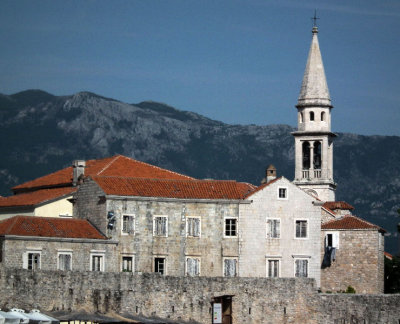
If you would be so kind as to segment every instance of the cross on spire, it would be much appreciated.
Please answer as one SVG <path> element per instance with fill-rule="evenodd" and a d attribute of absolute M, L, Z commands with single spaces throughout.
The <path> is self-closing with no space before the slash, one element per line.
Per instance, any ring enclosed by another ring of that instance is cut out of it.
<path fill-rule="evenodd" d="M 312 21 L 313 19 L 313 27 L 317 27 L 317 20 L 321 18 L 317 17 L 316 10 L 315 8 L 314 17 L 311 18 Z"/>

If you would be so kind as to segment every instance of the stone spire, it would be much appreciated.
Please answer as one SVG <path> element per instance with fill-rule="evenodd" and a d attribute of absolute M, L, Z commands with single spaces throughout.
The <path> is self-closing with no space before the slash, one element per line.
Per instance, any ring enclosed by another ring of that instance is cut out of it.
<path fill-rule="evenodd" d="M 305 71 L 304 74 L 297 106 L 298 108 L 303 107 L 315 106 L 332 108 L 331 101 L 326 79 L 317 35 L 318 33 L 318 29 L 315 25 L 312 30 L 312 40 Z"/>

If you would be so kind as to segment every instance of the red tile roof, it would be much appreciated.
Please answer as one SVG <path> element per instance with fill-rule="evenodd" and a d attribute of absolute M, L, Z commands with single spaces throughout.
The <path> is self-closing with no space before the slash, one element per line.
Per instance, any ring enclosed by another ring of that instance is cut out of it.
<path fill-rule="evenodd" d="M 323 203 L 323 207 L 331 210 L 339 209 L 344 210 L 354 210 L 355 208 L 351 205 L 348 203 L 344 201 L 332 201 L 328 202 Z"/>
<path fill-rule="evenodd" d="M 348 230 L 357 229 L 376 229 L 382 232 L 386 232 L 384 229 L 376 225 L 366 221 L 358 217 L 351 215 L 347 215 L 341 218 L 332 220 L 325 223 L 321 225 L 321 229 L 326 230 L 335 229 L 339 230 L 343 230 L 350 229 Z"/>
<path fill-rule="evenodd" d="M 5 197 L 0 198 L 0 208 L 3 207 L 29 206 L 33 206 L 59 198 L 71 194 L 76 191 L 77 187 L 63 187 L 65 188 L 43 189 L 31 192 Z"/>
<path fill-rule="evenodd" d="M 15 216 L 0 222 L 0 235 L 3 236 L 7 235 L 24 236 L 52 237 L 63 238 L 101 239 L 108 239 L 103 235 L 93 226 L 86 220 L 61 218 L 26 216 Z"/>
<path fill-rule="evenodd" d="M 254 186 L 250 184 L 233 181 L 213 180 L 182 180 L 160 179 L 149 179 L 118 177 L 109 177 L 97 176 L 92 177 L 107 195 L 131 196 L 142 197 L 159 197 L 170 198 L 193 199 L 243 199 L 250 191 L 254 190 Z"/>
<path fill-rule="evenodd" d="M 384 256 L 390 260 L 394 259 L 393 258 L 393 255 L 389 254 L 391 253 L 385 252 L 384 251 Z"/>
<path fill-rule="evenodd" d="M 189 180 L 194 178 L 168 170 L 120 155 L 117 155 L 112 157 L 96 160 L 90 160 L 86 161 L 85 176 L 93 176 L 97 175 L 108 176 L 120 176 L 142 178 L 169 179 L 184 179 Z M 72 186 L 73 170 L 72 166 L 71 166 L 28 182 L 13 187 L 14 192 L 20 192 L 24 190 L 30 190 L 38 188 L 46 188 L 58 186 Z"/>

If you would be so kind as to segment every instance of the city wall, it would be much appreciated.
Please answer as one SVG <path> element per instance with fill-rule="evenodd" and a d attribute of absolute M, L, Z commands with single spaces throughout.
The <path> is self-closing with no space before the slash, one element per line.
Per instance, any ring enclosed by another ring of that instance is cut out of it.
<path fill-rule="evenodd" d="M 371 295 L 319 294 L 316 289 L 314 280 L 307 278 L 281 278 L 277 279 L 257 278 L 247 278 L 173 277 L 152 274 L 73 272 L 41 271 L 32 272 L 29 270 L 0 268 L 0 308 L 5 309 L 16 307 L 28 310 L 37 308 L 44 312 L 67 311 L 85 311 L 90 313 L 117 314 L 124 316 L 139 316 L 162 319 L 166 322 L 189 323 L 211 323 L 211 301 L 213 297 L 232 295 L 232 311 L 233 323 L 400 323 L 400 295 Z"/>

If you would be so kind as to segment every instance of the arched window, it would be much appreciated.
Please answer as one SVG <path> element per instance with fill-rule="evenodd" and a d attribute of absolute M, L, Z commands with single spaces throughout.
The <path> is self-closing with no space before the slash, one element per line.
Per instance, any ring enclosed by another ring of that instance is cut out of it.
<path fill-rule="evenodd" d="M 303 114 L 301 111 L 299 115 L 300 121 L 300 123 L 303 123 Z"/>
<path fill-rule="evenodd" d="M 314 149 L 313 164 L 313 168 L 316 169 L 321 169 L 321 142 L 317 141 L 315 142 L 314 143 Z"/>
<path fill-rule="evenodd" d="M 321 121 L 324 121 L 325 119 L 325 112 L 321 112 Z"/>
<path fill-rule="evenodd" d="M 303 162 L 303 170 L 307 170 L 310 169 L 310 143 L 306 141 L 302 144 Z"/>
<path fill-rule="evenodd" d="M 314 121 L 314 112 L 311 111 L 309 115 L 310 117 L 310 121 Z"/>

